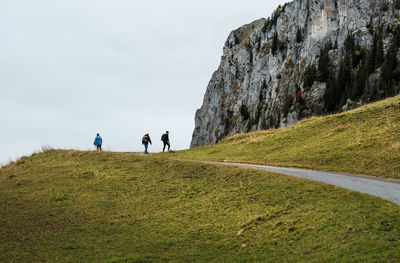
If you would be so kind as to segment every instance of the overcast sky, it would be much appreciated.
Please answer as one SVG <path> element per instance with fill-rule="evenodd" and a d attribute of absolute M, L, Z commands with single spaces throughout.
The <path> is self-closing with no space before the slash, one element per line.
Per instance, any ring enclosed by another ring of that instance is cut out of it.
<path fill-rule="evenodd" d="M 201 105 L 208 82 L 219 64 L 223 45 L 230 31 L 262 17 L 268 17 L 278 5 L 287 1 L 279 0 L 157 0 L 151 1 L 114 0 L 0 0 L 0 164 L 41 149 L 45 144 L 57 148 L 92 150 L 93 139 L 98 131 L 104 139 L 103 149 L 115 151 L 142 151 L 141 138 L 148 131 L 153 141 L 151 152 L 161 151 L 161 134 L 168 129 L 173 150 L 189 148 L 193 129 L 195 112 Z"/>

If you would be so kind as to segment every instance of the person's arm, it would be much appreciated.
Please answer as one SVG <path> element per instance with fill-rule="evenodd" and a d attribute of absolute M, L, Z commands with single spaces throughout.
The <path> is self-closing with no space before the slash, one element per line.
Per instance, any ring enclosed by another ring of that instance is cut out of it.
<path fill-rule="evenodd" d="M 150 137 L 150 135 L 148 138 L 151 145 L 152 145 L 152 143 Z"/>

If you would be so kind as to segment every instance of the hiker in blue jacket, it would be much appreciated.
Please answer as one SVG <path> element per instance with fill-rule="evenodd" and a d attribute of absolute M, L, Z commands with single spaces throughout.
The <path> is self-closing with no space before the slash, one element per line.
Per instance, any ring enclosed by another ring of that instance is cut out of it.
<path fill-rule="evenodd" d="M 101 146 L 102 148 L 102 138 L 98 132 L 97 135 L 94 141 L 94 145 L 96 146 L 98 151 L 101 151 L 102 150 Z"/>

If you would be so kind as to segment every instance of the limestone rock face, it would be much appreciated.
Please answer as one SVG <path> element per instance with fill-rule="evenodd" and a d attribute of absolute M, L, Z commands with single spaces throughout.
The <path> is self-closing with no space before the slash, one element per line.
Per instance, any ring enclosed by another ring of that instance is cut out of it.
<path fill-rule="evenodd" d="M 206 145 L 214 144 L 226 137 L 239 133 L 276 127 L 282 127 L 295 124 L 300 119 L 305 117 L 324 113 L 324 104 L 323 99 L 326 87 L 326 83 L 316 81 L 311 88 L 304 90 L 303 85 L 305 71 L 307 66 L 313 64 L 318 65 L 320 50 L 328 41 L 335 43 L 335 47 L 329 54 L 333 65 L 338 66 L 344 51 L 344 42 L 349 33 L 353 34 L 357 42 L 363 47 L 368 47 L 372 45 L 373 37 L 369 31 L 368 26 L 371 22 L 375 25 L 385 23 L 398 23 L 398 11 L 384 5 L 392 5 L 392 1 L 378 0 L 296 0 L 277 10 L 270 19 L 261 19 L 232 31 L 225 43 L 220 66 L 213 75 L 208 85 L 201 108 L 196 112 L 195 121 L 195 127 L 190 148 Z M 296 101 L 296 88 L 303 88 L 304 105 Z M 274 50 L 274 42 L 279 41 L 279 50 Z M 388 40 L 384 38 L 385 50 L 387 50 Z"/>

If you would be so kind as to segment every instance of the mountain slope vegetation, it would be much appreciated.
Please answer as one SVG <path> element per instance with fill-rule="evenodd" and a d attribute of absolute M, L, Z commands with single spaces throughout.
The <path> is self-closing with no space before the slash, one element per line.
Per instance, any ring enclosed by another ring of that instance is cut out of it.
<path fill-rule="evenodd" d="M 169 154 L 176 157 L 188 159 L 237 162 L 306 168 L 369 175 L 373 176 L 400 179 L 400 95 L 385 100 L 364 106 L 358 109 L 334 115 L 307 119 L 292 127 L 237 135 L 226 139 L 213 146 L 207 146 L 185 151 Z"/>
<path fill-rule="evenodd" d="M 215 166 L 192 162 L 173 160 L 164 156 L 140 156 L 118 153 L 50 150 L 18 161 L 0 169 L 0 262 L 7 262 L 185 262 L 241 262 L 245 261 L 268 262 L 355 262 L 399 261 L 400 257 L 400 207 L 381 199 L 318 183 L 270 173 L 239 168 Z"/>

